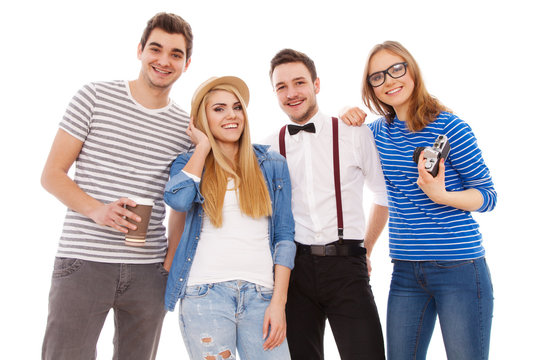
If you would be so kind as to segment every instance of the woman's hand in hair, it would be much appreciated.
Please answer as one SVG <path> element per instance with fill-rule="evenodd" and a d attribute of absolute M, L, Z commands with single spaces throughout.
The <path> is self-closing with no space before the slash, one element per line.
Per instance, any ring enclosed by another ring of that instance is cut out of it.
<path fill-rule="evenodd" d="M 183 171 L 201 178 L 206 158 L 210 152 L 211 148 L 210 142 L 205 134 L 194 126 L 192 118 L 185 133 L 190 137 L 192 141 L 195 146 L 195 150 L 193 154 L 183 169 Z"/>
<path fill-rule="evenodd" d="M 193 120 L 191 117 L 188 127 L 186 131 L 186 133 L 190 138 L 194 145 L 197 147 L 200 145 L 209 150 L 211 147 L 208 138 L 202 131 L 195 127 Z"/>

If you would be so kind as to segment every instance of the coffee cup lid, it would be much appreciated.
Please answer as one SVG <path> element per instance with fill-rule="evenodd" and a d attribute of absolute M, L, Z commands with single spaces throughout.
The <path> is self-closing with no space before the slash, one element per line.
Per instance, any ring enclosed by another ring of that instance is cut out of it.
<path fill-rule="evenodd" d="M 134 201 L 137 205 L 143 205 L 152 206 L 154 205 L 154 201 L 152 199 L 146 198 L 142 198 L 130 197 L 130 199 Z"/>

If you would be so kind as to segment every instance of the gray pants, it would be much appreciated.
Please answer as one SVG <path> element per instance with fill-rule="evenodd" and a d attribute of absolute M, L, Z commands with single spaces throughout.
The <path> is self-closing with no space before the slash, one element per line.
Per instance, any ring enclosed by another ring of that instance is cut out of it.
<path fill-rule="evenodd" d="M 49 298 L 49 312 L 42 352 L 42 359 L 95 359 L 98 338 L 109 310 L 114 309 L 115 334 L 114 339 L 114 359 L 144 360 L 155 359 L 162 325 L 165 314 L 164 305 L 164 295 L 168 272 L 159 264 L 123 264 L 101 263 L 69 258 L 56 258 Z"/>

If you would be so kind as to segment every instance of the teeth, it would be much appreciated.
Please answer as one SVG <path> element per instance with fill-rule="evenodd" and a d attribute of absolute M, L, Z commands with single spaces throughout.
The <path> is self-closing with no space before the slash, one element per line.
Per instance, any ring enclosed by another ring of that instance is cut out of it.
<path fill-rule="evenodd" d="M 291 106 L 295 106 L 300 104 L 301 103 L 303 102 L 301 101 L 296 101 L 298 102 L 290 103 L 288 104 Z"/>
<path fill-rule="evenodd" d="M 394 89 L 390 91 L 387 92 L 387 94 L 393 94 L 401 90 L 401 88 L 398 88 Z"/>
<path fill-rule="evenodd" d="M 155 70 L 160 73 L 164 74 L 168 74 L 171 72 L 164 71 L 154 67 L 154 71 Z"/>
<path fill-rule="evenodd" d="M 238 124 L 227 124 L 222 127 L 226 129 L 237 128 L 238 126 Z"/>

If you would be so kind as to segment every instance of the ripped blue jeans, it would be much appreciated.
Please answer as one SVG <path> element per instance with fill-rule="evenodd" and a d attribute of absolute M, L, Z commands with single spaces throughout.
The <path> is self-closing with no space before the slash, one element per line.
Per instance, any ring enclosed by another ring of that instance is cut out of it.
<path fill-rule="evenodd" d="M 263 322 L 266 309 L 270 302 L 273 290 L 246 281 L 234 280 L 219 283 L 187 286 L 185 297 L 180 302 L 179 320 L 183 338 L 191 359 L 208 359 L 217 360 L 226 359 L 230 360 L 237 359 L 236 354 L 237 349 L 241 359 L 264 359 L 285 360 L 290 359 L 289 350 L 286 340 L 279 346 L 266 352 L 263 348 Z"/>

